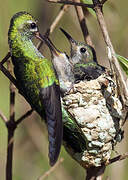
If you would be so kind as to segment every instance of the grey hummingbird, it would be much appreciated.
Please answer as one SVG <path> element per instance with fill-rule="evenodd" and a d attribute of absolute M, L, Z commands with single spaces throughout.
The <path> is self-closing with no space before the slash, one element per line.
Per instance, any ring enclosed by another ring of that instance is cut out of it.
<path fill-rule="evenodd" d="M 95 50 L 94 49 L 94 48 L 89 45 L 84 43 L 85 42 L 80 42 L 73 39 L 64 29 L 60 28 L 60 29 L 64 34 L 70 43 L 71 48 L 70 52 L 70 56 L 69 60 L 70 62 L 73 66 L 73 71 L 75 79 L 75 81 L 84 80 L 89 80 L 98 78 L 101 74 L 105 72 L 105 67 L 102 66 L 98 64 Z"/>
<path fill-rule="evenodd" d="M 68 55 L 64 52 L 59 51 L 47 36 L 46 38 L 44 38 L 45 43 L 46 43 L 49 48 L 51 52 L 51 57 L 54 68 L 58 76 L 59 81 L 60 85 L 61 94 L 62 96 L 66 93 L 70 91 L 70 90 L 73 86 L 75 80 L 73 72 L 73 66 L 69 60 L 69 59 Z"/>

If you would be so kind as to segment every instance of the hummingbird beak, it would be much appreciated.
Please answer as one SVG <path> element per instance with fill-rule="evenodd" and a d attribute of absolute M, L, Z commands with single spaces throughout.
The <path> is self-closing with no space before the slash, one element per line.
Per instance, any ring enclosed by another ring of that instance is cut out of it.
<path fill-rule="evenodd" d="M 49 40 L 48 36 L 45 42 L 49 48 L 52 54 L 56 56 L 59 56 L 61 52 L 57 49 L 50 39 Z"/>
<path fill-rule="evenodd" d="M 44 36 L 42 36 L 38 31 L 36 32 L 35 33 L 35 37 L 41 41 L 45 42 L 45 40 Z"/>
<path fill-rule="evenodd" d="M 59 56 L 61 52 L 59 51 L 48 37 L 44 36 L 43 36 L 40 34 L 38 33 L 36 37 L 42 41 L 43 40 L 49 48 L 52 54 L 52 55 Z M 39 34 L 39 38 L 38 35 Z"/>
<path fill-rule="evenodd" d="M 36 38 L 40 40 L 41 41 L 45 42 L 47 46 L 48 46 L 50 50 L 52 55 L 55 56 L 60 56 L 61 52 L 62 51 L 59 51 L 48 37 L 44 35 L 45 36 L 42 35 L 38 32 L 35 33 Z"/>
<path fill-rule="evenodd" d="M 49 48 L 53 55 L 58 56 L 59 56 L 60 52 L 58 49 L 57 51 L 57 49 L 54 45 L 49 38 L 44 35 L 45 36 L 42 35 L 38 32 L 36 32 L 35 35 L 35 37 L 41 41 L 45 42 L 46 44 Z"/>
<path fill-rule="evenodd" d="M 76 42 L 64 29 L 60 28 L 60 29 L 64 34 L 69 41 L 72 46 L 76 44 Z"/>

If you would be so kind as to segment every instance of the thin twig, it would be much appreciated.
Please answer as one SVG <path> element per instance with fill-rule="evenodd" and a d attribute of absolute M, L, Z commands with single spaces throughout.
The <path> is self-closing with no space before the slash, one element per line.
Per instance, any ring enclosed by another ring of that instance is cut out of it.
<path fill-rule="evenodd" d="M 3 65 L 10 57 L 10 53 L 8 53 L 5 57 L 0 63 L 0 69 L 7 78 L 17 87 L 17 81 L 16 80 L 11 74 Z"/>
<path fill-rule="evenodd" d="M 81 6 L 89 8 L 92 8 L 93 10 L 94 6 L 93 4 L 78 3 L 70 1 L 60 0 L 62 1 L 58 0 L 48 0 L 48 2 L 55 3 L 65 4 L 77 6 Z"/>
<path fill-rule="evenodd" d="M 128 158 L 128 152 L 123 155 L 120 155 L 113 158 L 109 160 L 109 163 L 107 165 L 114 163 L 118 161 L 124 160 L 124 159 Z"/>
<path fill-rule="evenodd" d="M 110 49 L 112 56 L 112 63 L 115 70 L 117 74 L 117 76 L 119 80 L 120 87 L 121 91 L 120 89 L 121 94 L 120 94 L 125 105 L 128 105 L 128 89 L 125 82 L 124 77 L 122 72 L 118 61 L 115 55 L 116 54 L 115 52 L 109 36 L 106 25 L 102 11 L 101 6 L 99 6 L 99 2 L 100 4 L 99 0 L 93 0 L 93 1 L 95 8 L 94 8 L 96 13 L 97 19 L 99 23 L 101 30 L 103 34 L 104 39 L 106 44 Z"/>
<path fill-rule="evenodd" d="M 88 169 L 87 170 L 87 175 L 86 180 L 96 180 L 96 178 L 100 177 L 100 179 L 101 179 L 105 169 L 103 168 L 106 166 L 102 166 L 102 167 L 97 168 L 99 167 L 92 167 Z M 123 154 L 125 155 L 120 155 L 113 158 L 109 160 L 109 162 L 105 165 L 109 165 L 118 161 L 124 160 L 124 159 L 128 158 L 128 153 Z"/>
<path fill-rule="evenodd" d="M 3 114 L 1 110 L 0 111 L 0 116 L 2 120 L 6 123 L 8 120 L 4 114 Z"/>
<path fill-rule="evenodd" d="M 15 128 L 16 130 L 15 121 L 15 108 L 14 110 L 15 102 L 15 90 L 14 86 L 12 82 L 10 82 L 10 118 L 7 124 L 5 125 L 7 125 L 8 133 L 8 139 L 7 154 L 6 172 L 6 180 L 12 180 L 12 174 L 13 158 L 13 151 L 14 141 L 13 143 Z M 8 66 L 8 70 L 11 74 L 12 72 L 10 61 L 6 62 L 9 64 L 7 64 Z"/>
<path fill-rule="evenodd" d="M 15 112 L 14 108 L 15 104 L 15 87 L 13 83 L 11 81 L 10 83 L 10 121 L 14 121 L 15 123 Z M 11 62 L 9 61 L 7 62 L 8 70 L 10 73 L 11 75 L 12 73 L 12 69 Z"/>
<path fill-rule="evenodd" d="M 14 142 L 13 142 L 15 130 L 18 124 L 31 114 L 33 110 L 31 110 L 29 111 L 16 121 L 15 120 L 15 111 L 14 107 L 15 103 L 15 89 L 14 84 L 18 89 L 17 80 L 11 75 L 12 71 L 11 65 L 9 60 L 7 63 L 8 67 L 8 71 L 3 65 L 10 57 L 10 51 L 0 63 L 0 69 L 4 74 L 10 81 L 10 117 L 8 122 L 8 120 L 0 110 L 0 116 L 6 124 L 6 125 L 8 132 L 8 139 L 7 154 L 6 171 L 6 180 L 12 180 L 12 174 L 13 158 L 13 150 Z"/>
<path fill-rule="evenodd" d="M 50 32 L 48 33 L 51 34 L 52 33 L 59 22 L 69 7 L 68 5 L 63 5 L 60 10 L 59 14 L 58 14 L 53 22 L 50 27 L 49 30 L 46 30 Z M 47 33 L 48 32 L 46 32 L 46 33 Z"/>
<path fill-rule="evenodd" d="M 11 56 L 10 52 L 8 52 L 4 59 L 1 61 L 2 66 Z"/>
<path fill-rule="evenodd" d="M 46 38 L 47 37 L 52 33 L 59 22 L 63 16 L 65 12 L 66 12 L 69 7 L 68 5 L 63 5 L 60 9 L 60 10 L 58 14 L 55 19 L 51 25 L 47 30 L 45 33 Z M 42 40 L 41 42 L 38 43 L 37 48 L 40 49 L 43 44 Z"/>
<path fill-rule="evenodd" d="M 12 170 L 13 156 L 13 142 L 14 134 L 14 130 L 11 130 L 11 128 L 8 128 L 8 140 L 7 155 L 6 170 L 6 180 L 12 180 Z"/>
<path fill-rule="evenodd" d="M 32 109 L 28 111 L 15 122 L 16 124 L 17 125 L 18 125 L 26 118 L 32 114 L 33 110 L 34 109 Z"/>
<path fill-rule="evenodd" d="M 85 42 L 91 46 L 93 46 L 89 33 L 86 23 L 86 21 L 83 11 L 82 7 L 78 6 L 75 6 L 75 7 L 77 14 L 80 25 L 84 38 Z M 80 3 L 80 0 L 74 0 L 74 2 L 79 3 Z"/>
<path fill-rule="evenodd" d="M 56 164 L 47 171 L 41 176 L 36 180 L 43 180 L 44 179 L 52 173 L 64 160 L 62 157 L 60 160 L 58 160 Z"/>

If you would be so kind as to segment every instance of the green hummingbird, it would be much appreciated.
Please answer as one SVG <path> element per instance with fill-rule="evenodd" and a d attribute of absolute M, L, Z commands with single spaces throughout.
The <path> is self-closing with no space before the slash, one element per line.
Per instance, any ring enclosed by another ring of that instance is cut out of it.
<path fill-rule="evenodd" d="M 68 55 L 64 52 L 59 51 L 47 36 L 46 38 L 45 36 L 44 40 L 47 45 L 49 48 L 51 52 L 51 57 L 54 68 L 56 71 L 59 79 L 61 94 L 62 96 L 66 93 L 70 91 L 73 86 L 75 80 L 73 72 L 73 67 L 69 60 L 69 59 Z"/>
<path fill-rule="evenodd" d="M 41 39 L 38 28 L 36 20 L 32 16 L 32 15 L 26 12 L 20 12 L 15 14 L 12 18 L 10 22 L 10 26 L 8 34 L 8 39 L 11 55 L 12 62 L 14 66 L 14 72 L 18 85 L 19 92 L 24 96 L 27 101 L 28 101 L 32 108 L 38 112 L 42 119 L 45 119 L 46 124 L 48 129 L 49 147 L 49 153 L 50 165 L 53 166 L 56 162 L 58 158 L 60 151 L 63 135 L 62 113 L 61 108 L 60 92 L 59 81 L 53 66 L 50 60 L 46 59 L 38 50 L 35 46 L 32 41 L 34 37 Z"/>
<path fill-rule="evenodd" d="M 102 66 L 98 64 L 95 50 L 94 49 L 94 48 L 89 45 L 84 43 L 85 42 L 79 42 L 73 39 L 64 29 L 60 28 L 60 29 L 64 34 L 70 43 L 71 47 L 70 56 L 69 60 L 70 62 L 73 66 L 73 71 L 75 79 L 75 81 L 84 80 L 90 80 L 98 78 L 101 74 L 105 72 L 105 67 Z"/>

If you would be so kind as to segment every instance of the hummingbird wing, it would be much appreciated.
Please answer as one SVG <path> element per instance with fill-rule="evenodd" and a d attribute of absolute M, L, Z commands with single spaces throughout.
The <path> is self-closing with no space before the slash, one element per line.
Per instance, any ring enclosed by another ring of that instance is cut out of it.
<path fill-rule="evenodd" d="M 41 88 L 40 93 L 40 99 L 43 106 L 45 110 L 47 125 L 48 130 L 49 146 L 49 153 L 50 165 L 53 166 L 56 162 L 58 158 L 60 151 L 63 136 L 63 132 L 62 115 L 61 107 L 60 92 L 60 87 L 54 83 L 54 84 L 45 88 Z"/>

